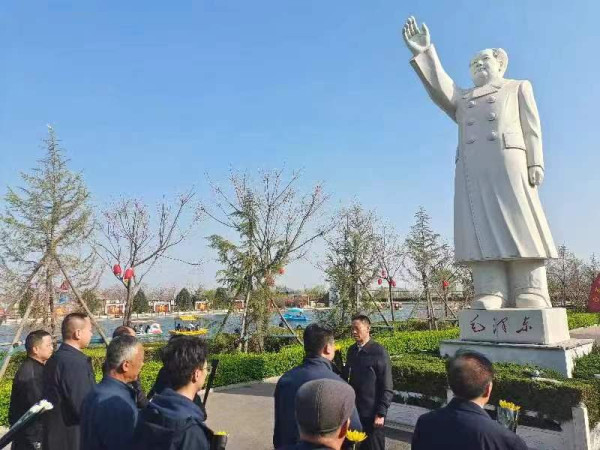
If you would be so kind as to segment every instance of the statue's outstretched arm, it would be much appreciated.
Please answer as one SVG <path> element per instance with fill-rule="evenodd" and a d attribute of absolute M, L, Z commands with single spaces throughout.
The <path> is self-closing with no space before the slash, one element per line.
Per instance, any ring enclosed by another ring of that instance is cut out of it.
<path fill-rule="evenodd" d="M 445 71 L 442 66 L 434 46 L 431 42 L 429 31 L 424 22 L 420 30 L 414 17 L 410 17 L 405 24 L 403 30 L 403 36 L 407 46 L 414 56 L 411 62 L 411 64 L 419 76 L 432 100 L 456 122 L 456 106 L 459 98 L 462 91 Z"/>

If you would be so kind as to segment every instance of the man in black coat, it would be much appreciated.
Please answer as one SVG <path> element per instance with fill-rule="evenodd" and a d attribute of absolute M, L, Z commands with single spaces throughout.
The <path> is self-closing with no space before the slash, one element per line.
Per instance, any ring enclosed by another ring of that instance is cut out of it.
<path fill-rule="evenodd" d="M 210 369 L 207 363 L 207 345 L 201 338 L 190 336 L 183 336 L 177 339 L 169 341 L 162 354 L 163 363 L 169 379 L 171 387 L 166 388 L 159 394 L 154 395 L 149 404 L 140 414 L 135 436 L 133 449 L 140 450 L 209 450 L 212 437 L 212 433 L 204 423 L 205 419 L 203 411 L 192 401 L 202 388 L 207 375 Z"/>
<path fill-rule="evenodd" d="M 34 404 L 42 400 L 43 376 L 44 366 L 53 353 L 53 345 L 51 335 L 42 329 L 30 332 L 25 341 L 27 357 L 16 373 L 13 382 L 8 417 L 10 426 L 14 425 Z M 29 450 L 40 449 L 43 441 L 43 428 L 41 420 L 37 419 L 29 425 L 16 436 L 12 445 L 12 450 Z"/>
<path fill-rule="evenodd" d="M 412 440 L 412 450 L 527 450 L 527 446 L 520 437 L 490 418 L 483 407 L 488 403 L 492 390 L 494 372 L 491 362 L 484 356 L 476 352 L 466 351 L 458 353 L 447 362 L 447 373 L 449 385 L 455 396 L 447 406 L 423 415 L 418 419 Z"/>
<path fill-rule="evenodd" d="M 61 346 L 47 362 L 44 372 L 44 397 L 55 406 L 52 410 L 44 414 L 44 450 L 80 450 L 80 430 L 81 408 L 84 399 L 95 385 L 94 374 L 90 358 L 81 352 L 88 346 L 92 336 L 92 326 L 88 316 L 81 313 L 70 313 L 63 320 L 61 329 L 63 342 Z"/>
<path fill-rule="evenodd" d="M 327 379 L 343 381 L 333 370 L 332 363 L 335 353 L 335 345 L 332 331 L 317 324 L 311 324 L 304 330 L 304 348 L 306 356 L 302 364 L 285 373 L 277 383 L 274 396 L 275 406 L 275 424 L 273 438 L 273 444 L 276 449 L 286 445 L 295 444 L 299 439 L 299 433 L 296 420 L 295 405 L 296 395 L 300 387 L 310 380 Z M 361 432 L 362 427 L 355 407 L 352 412 L 350 428 Z"/>
<path fill-rule="evenodd" d="M 144 347 L 134 336 L 124 335 L 115 338 L 111 341 L 107 349 L 104 376 L 101 382 L 88 394 L 83 403 L 81 425 L 81 448 L 87 450 L 130 450 L 133 443 L 134 433 L 138 415 L 138 410 L 135 400 L 135 392 L 130 383 L 137 380 L 144 363 Z"/>
<path fill-rule="evenodd" d="M 344 368 L 344 377 L 354 389 L 356 394 L 356 405 L 364 431 L 368 434 L 368 438 L 362 444 L 361 449 L 368 450 L 385 450 L 385 439 L 384 428 L 385 418 L 393 397 L 393 384 L 390 358 L 384 347 L 371 339 L 370 334 L 370 319 L 364 315 L 357 315 L 352 318 L 352 335 L 356 343 L 349 348 L 347 354 L 347 362 Z"/>

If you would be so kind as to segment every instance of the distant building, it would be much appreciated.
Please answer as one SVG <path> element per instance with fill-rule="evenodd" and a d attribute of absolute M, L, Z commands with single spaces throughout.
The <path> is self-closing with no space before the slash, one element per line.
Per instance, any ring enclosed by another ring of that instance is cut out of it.
<path fill-rule="evenodd" d="M 160 301 L 156 301 L 151 303 L 152 309 L 154 313 L 167 313 L 171 312 L 172 308 L 171 307 L 171 302 Z"/>
<path fill-rule="evenodd" d="M 204 300 L 199 300 L 201 301 L 196 301 L 194 307 L 195 311 L 204 312 L 209 310 L 208 305 L 208 301 Z"/>
<path fill-rule="evenodd" d="M 105 300 L 105 306 L 104 311 L 105 315 L 118 316 L 123 316 L 125 308 L 125 303 L 120 300 Z"/>

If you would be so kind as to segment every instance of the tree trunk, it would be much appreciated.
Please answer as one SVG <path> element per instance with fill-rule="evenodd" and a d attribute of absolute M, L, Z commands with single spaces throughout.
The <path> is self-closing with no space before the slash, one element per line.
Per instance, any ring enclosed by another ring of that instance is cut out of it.
<path fill-rule="evenodd" d="M 51 336 L 53 343 L 56 343 L 57 337 L 57 329 L 55 309 L 54 300 L 54 289 L 52 279 L 52 274 L 49 267 L 50 263 L 48 263 L 46 267 L 46 292 L 48 304 L 49 311 L 50 329 Z"/>
<path fill-rule="evenodd" d="M 88 307 L 85 301 L 81 297 L 74 286 L 64 268 L 61 262 L 58 258 L 58 256 L 54 255 L 54 258 L 60 270 L 64 276 L 72 291 L 76 297 L 79 303 L 83 308 L 90 319 L 91 323 L 96 329 L 102 338 L 107 347 L 110 342 L 103 330 L 101 326 L 97 322 L 93 314 Z"/>
<path fill-rule="evenodd" d="M 248 348 L 248 339 L 247 335 L 248 321 L 248 313 L 251 296 L 252 284 L 250 279 L 245 298 L 244 311 L 243 311 L 241 328 L 240 331 L 240 343 L 238 348 L 244 352 L 247 352 Z"/>
<path fill-rule="evenodd" d="M 395 322 L 394 313 L 394 308 L 392 291 L 392 287 L 391 283 L 388 283 L 389 299 L 390 308 L 391 316 L 391 320 L 393 324 Z"/>
<path fill-rule="evenodd" d="M 124 310 L 123 325 L 130 327 L 131 326 L 132 304 L 132 298 L 131 298 L 133 278 L 132 278 L 127 281 L 126 290 L 126 298 Z"/>
<path fill-rule="evenodd" d="M 23 330 L 32 310 L 38 296 L 33 296 L 23 316 L 15 334 L 11 344 L 8 349 L 0 368 L 0 380 L 2 379 L 6 371 L 10 361 L 12 355 L 20 339 Z"/>

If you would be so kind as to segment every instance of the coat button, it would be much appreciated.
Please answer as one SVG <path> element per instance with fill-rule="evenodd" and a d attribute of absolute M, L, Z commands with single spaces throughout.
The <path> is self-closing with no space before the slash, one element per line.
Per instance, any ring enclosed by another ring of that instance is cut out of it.
<path fill-rule="evenodd" d="M 494 96 L 490 96 L 487 100 L 488 103 L 492 103 L 496 102 L 496 97 Z"/>
<path fill-rule="evenodd" d="M 473 137 L 469 138 L 466 142 L 468 143 L 466 144 L 471 144 L 475 142 L 476 139 Z"/>
<path fill-rule="evenodd" d="M 475 122 L 475 120 L 474 119 L 470 119 L 467 121 L 467 125 L 470 126 L 472 126 Z"/>
<path fill-rule="evenodd" d="M 468 102 L 468 107 L 471 108 L 475 106 L 476 104 L 477 103 L 473 100 L 472 100 Z"/>
<path fill-rule="evenodd" d="M 490 112 L 488 116 L 488 120 L 490 121 L 494 121 L 496 118 L 496 113 L 494 112 Z"/>
<path fill-rule="evenodd" d="M 488 136 L 488 140 L 491 141 L 493 141 L 497 139 L 498 135 L 496 131 L 492 131 Z"/>

